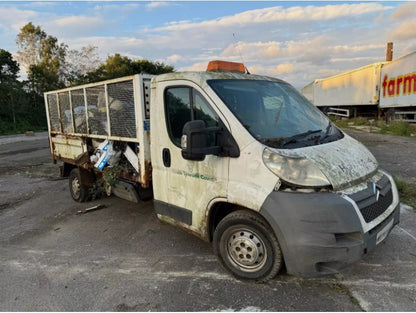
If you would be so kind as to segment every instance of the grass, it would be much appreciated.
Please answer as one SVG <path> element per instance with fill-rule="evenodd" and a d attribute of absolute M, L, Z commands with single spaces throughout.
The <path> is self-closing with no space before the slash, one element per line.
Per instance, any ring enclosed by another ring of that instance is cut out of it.
<path fill-rule="evenodd" d="M 412 125 L 406 122 L 400 121 L 393 121 L 388 125 L 384 124 L 381 128 L 380 133 L 384 134 L 388 133 L 401 136 L 411 136 L 412 132 L 414 134 L 416 133 L 416 129 L 414 126 L 416 125 Z"/>
<path fill-rule="evenodd" d="M 416 136 L 416 125 L 401 121 L 392 121 L 388 126 L 384 120 L 379 120 L 369 119 L 362 117 L 348 119 L 342 118 L 344 119 L 335 118 L 334 116 L 330 116 L 331 120 L 340 128 L 356 128 L 353 126 L 368 126 L 371 133 L 372 132 L 384 134 L 389 134 L 408 137 L 412 136 Z"/>
<path fill-rule="evenodd" d="M 401 202 L 406 204 L 416 209 L 416 182 L 408 182 L 396 177 L 394 178 L 399 193 L 400 199 Z"/>
<path fill-rule="evenodd" d="M 41 126 L 31 125 L 27 122 L 23 121 L 24 122 L 18 122 L 14 125 L 11 123 L 0 121 L 0 136 L 7 135 L 23 134 L 28 131 L 40 132 L 47 131 L 48 129 L 46 125 L 45 126 Z"/>

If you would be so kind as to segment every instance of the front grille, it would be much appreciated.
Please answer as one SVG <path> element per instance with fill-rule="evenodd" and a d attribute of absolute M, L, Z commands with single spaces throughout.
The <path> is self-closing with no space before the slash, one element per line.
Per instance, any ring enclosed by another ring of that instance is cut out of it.
<path fill-rule="evenodd" d="M 365 207 L 360 210 L 363 216 L 364 220 L 368 223 L 372 221 L 382 214 L 385 210 L 389 207 L 393 200 L 393 196 L 391 188 L 385 196 L 380 195 L 379 197 L 379 201 L 376 202 L 366 207 Z"/>
<path fill-rule="evenodd" d="M 384 175 L 377 183 L 369 182 L 367 188 L 350 196 L 356 203 L 366 223 L 368 223 L 379 217 L 382 213 L 386 211 L 391 204 L 393 200 L 393 195 L 391 185 L 389 179 Z"/>

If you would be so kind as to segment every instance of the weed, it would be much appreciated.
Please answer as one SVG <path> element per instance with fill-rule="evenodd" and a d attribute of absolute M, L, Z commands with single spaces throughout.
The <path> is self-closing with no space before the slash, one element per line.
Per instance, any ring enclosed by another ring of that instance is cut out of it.
<path fill-rule="evenodd" d="M 394 179 L 399 193 L 400 199 L 400 201 L 416 209 L 416 182 L 407 182 L 399 178 L 395 177 Z"/>
<path fill-rule="evenodd" d="M 411 132 L 411 128 L 409 123 L 401 121 L 392 121 L 388 127 L 388 131 L 391 133 L 395 135 L 404 136 L 410 136 Z"/>
<path fill-rule="evenodd" d="M 353 296 L 350 290 L 340 283 L 330 283 L 329 286 L 331 289 L 338 293 L 347 295 L 352 303 L 357 306 L 361 308 L 360 309 L 364 311 L 361 307 L 360 303 L 359 303 L 358 299 Z"/>
<path fill-rule="evenodd" d="M 359 117 L 350 119 L 339 119 L 331 117 L 331 119 L 338 127 L 343 128 L 356 128 L 353 126 L 370 126 L 370 132 L 379 132 L 382 134 L 389 134 L 401 136 L 411 136 L 416 134 L 416 126 L 403 121 L 392 121 L 388 126 L 384 120 L 380 120 L 374 121 L 374 119 L 368 119 L 363 117 Z"/>
<path fill-rule="evenodd" d="M 352 121 L 355 126 L 359 126 L 368 125 L 369 123 L 368 119 L 363 117 L 356 117 L 358 118 L 354 118 Z"/>
<path fill-rule="evenodd" d="M 349 126 L 349 120 L 347 119 L 343 119 L 337 118 L 333 116 L 331 116 L 331 119 L 338 127 L 343 128 L 348 128 Z"/>

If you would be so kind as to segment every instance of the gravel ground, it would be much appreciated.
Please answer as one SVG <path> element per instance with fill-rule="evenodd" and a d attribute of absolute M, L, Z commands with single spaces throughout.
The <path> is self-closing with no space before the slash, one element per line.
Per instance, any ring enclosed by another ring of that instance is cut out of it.
<path fill-rule="evenodd" d="M 16 136 L 11 139 L 0 136 L 0 311 L 384 311 L 413 311 L 416 307 L 416 214 L 409 206 L 401 206 L 401 222 L 375 251 L 337 275 L 311 279 L 305 279 L 282 274 L 265 285 L 245 283 L 234 279 L 219 264 L 214 256 L 210 245 L 179 229 L 159 222 L 154 213 L 152 201 L 137 204 L 113 197 L 100 199 L 82 204 L 74 202 L 69 195 L 68 181 L 59 179 L 59 165 L 51 162 L 46 134 L 37 134 L 33 137 Z M 363 142 L 374 154 L 382 166 L 395 176 L 411 181 L 416 176 L 413 157 L 416 153 L 416 139 L 366 133 L 347 130 L 349 134 Z M 103 203 L 105 208 L 86 214 L 76 212 Z"/>

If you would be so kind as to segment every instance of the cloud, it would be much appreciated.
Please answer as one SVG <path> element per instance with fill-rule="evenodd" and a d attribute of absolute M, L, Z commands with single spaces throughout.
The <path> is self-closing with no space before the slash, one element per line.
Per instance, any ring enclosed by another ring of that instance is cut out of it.
<path fill-rule="evenodd" d="M 146 4 L 146 8 L 150 10 L 162 7 L 166 7 L 171 5 L 172 4 L 167 2 L 161 1 L 151 1 L 150 3 Z"/>
<path fill-rule="evenodd" d="M 169 56 L 166 59 L 166 61 L 169 63 L 176 63 L 183 59 L 182 55 L 174 54 Z"/>
<path fill-rule="evenodd" d="M 395 41 L 395 54 L 416 47 L 416 30 L 414 4 L 404 4 L 395 8 L 382 2 L 355 2 L 348 4 L 336 3 L 328 5 L 322 4 L 302 6 L 292 3 L 260 9 L 251 10 L 204 20 L 194 14 L 176 14 L 177 4 L 156 1 L 151 3 L 139 2 L 135 3 L 97 2 L 64 3 L 69 10 L 63 13 L 59 3 L 55 6 L 61 9 L 49 9 L 36 10 L 33 4 L 33 10 L 23 4 L 5 5 L 0 4 L 0 31 L 14 40 L 21 27 L 30 21 L 40 26 L 49 34 L 57 37 L 59 41 L 68 44 L 71 49 L 79 49 L 83 46 L 92 45 L 97 46 L 101 58 L 117 53 L 134 58 L 144 58 L 154 61 L 161 61 L 173 66 L 178 70 L 205 70 L 208 62 L 214 59 L 221 59 L 246 63 L 250 72 L 280 77 L 299 86 L 318 78 L 358 67 L 384 59 L 386 39 Z M 165 7 L 170 4 L 168 19 L 163 19 L 156 9 Z M 180 4 L 181 13 L 192 7 L 185 2 Z M 221 4 L 213 2 L 216 7 L 221 15 Z M 238 43 L 232 34 L 237 34 Z"/>
<path fill-rule="evenodd" d="M 139 3 L 132 2 L 124 3 L 121 4 L 117 2 L 114 3 L 116 4 L 109 4 L 106 2 L 98 2 L 101 4 L 93 6 L 93 10 L 95 14 L 109 15 L 116 16 L 120 14 L 128 13 L 134 11 L 143 7 L 143 4 Z"/>
<path fill-rule="evenodd" d="M 404 40 L 415 39 L 416 35 L 416 19 L 411 19 L 413 20 L 408 20 L 402 23 L 389 33 L 389 37 L 392 41 L 399 40 Z"/>
<path fill-rule="evenodd" d="M 204 63 L 195 63 L 189 66 L 182 67 L 177 70 L 181 71 L 205 71 L 207 67 L 208 62 Z"/>
<path fill-rule="evenodd" d="M 110 37 L 93 36 L 89 37 L 85 37 L 74 40 L 67 39 L 71 47 L 78 49 L 84 46 L 92 45 L 93 46 L 97 46 L 101 56 L 105 56 L 116 53 L 120 53 L 124 55 L 130 54 L 138 56 L 138 54 L 134 53 L 137 49 L 139 47 L 145 44 L 145 43 L 142 39 L 129 37 Z M 116 45 L 117 49 L 113 49 Z"/>
<path fill-rule="evenodd" d="M 49 26 L 51 29 L 54 28 L 56 33 L 59 33 L 66 36 L 71 34 L 75 36 L 90 34 L 96 31 L 101 29 L 106 26 L 110 23 L 99 17 L 77 15 L 79 16 L 69 16 L 55 19 L 45 25 Z"/>
<path fill-rule="evenodd" d="M 266 23 L 294 21 L 298 22 L 315 21 L 322 21 L 341 18 L 364 15 L 370 13 L 382 12 L 392 8 L 378 3 L 359 3 L 357 4 L 350 4 L 319 6 L 313 6 L 301 7 L 299 6 L 287 8 L 286 9 L 279 6 L 274 7 L 247 11 L 233 15 L 206 21 L 199 23 L 188 23 L 172 24 L 167 26 L 153 29 L 155 31 L 182 31 L 195 28 L 224 27 L 230 27 L 242 25 L 262 24 Z"/>
<path fill-rule="evenodd" d="M 414 18 L 416 14 L 416 3 L 412 2 L 409 2 L 399 6 L 391 15 L 391 17 L 392 19 L 401 20 L 409 18 Z"/>
<path fill-rule="evenodd" d="M 275 68 L 274 72 L 273 70 L 274 75 L 281 75 L 290 73 L 294 71 L 295 69 L 295 65 L 290 63 L 282 63 L 284 64 L 280 64 Z"/>
<path fill-rule="evenodd" d="M 0 28 L 7 29 L 11 29 L 18 32 L 28 21 L 32 19 L 36 19 L 39 15 L 37 12 L 29 10 L 23 10 L 13 7 L 0 7 L 0 17 L 1 15 L 0 24 Z"/>

